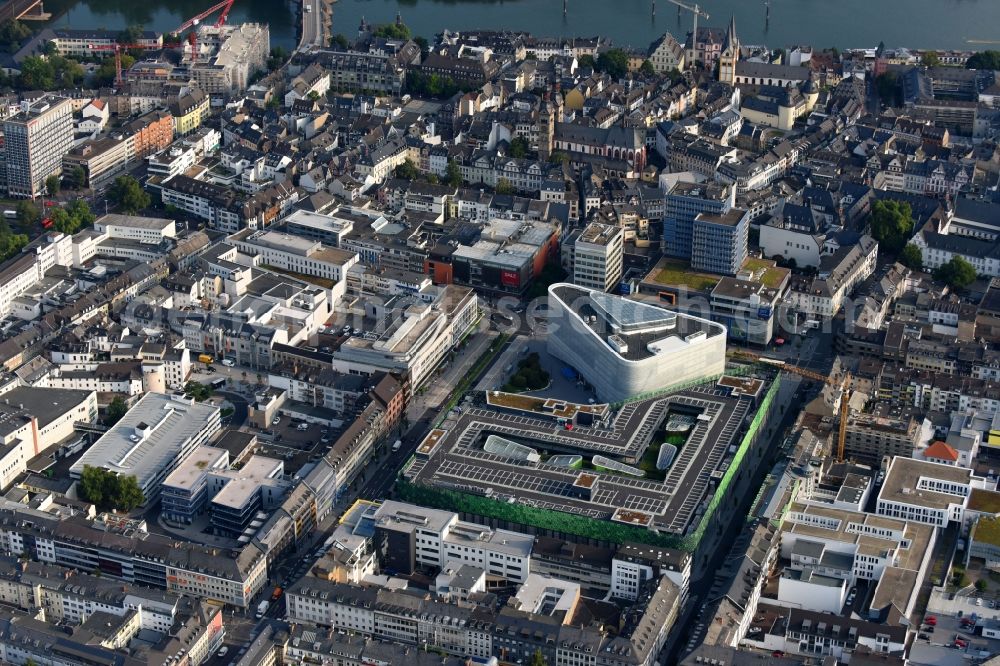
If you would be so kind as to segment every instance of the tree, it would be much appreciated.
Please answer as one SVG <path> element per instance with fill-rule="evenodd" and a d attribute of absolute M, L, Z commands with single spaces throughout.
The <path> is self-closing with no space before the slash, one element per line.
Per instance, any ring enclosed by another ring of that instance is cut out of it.
<path fill-rule="evenodd" d="M 91 211 L 88 204 L 83 199 L 76 199 L 67 206 L 63 208 L 54 208 L 51 213 L 50 218 L 55 228 L 65 234 L 73 234 L 82 228 L 89 226 L 96 220 L 96 216 Z"/>
<path fill-rule="evenodd" d="M 507 178 L 501 177 L 497 182 L 495 190 L 497 194 L 512 194 L 516 191 L 513 185 Z"/>
<path fill-rule="evenodd" d="M 267 69 L 270 71 L 274 71 L 280 69 L 284 64 L 288 58 L 288 52 L 283 46 L 273 46 L 270 51 L 267 63 Z"/>
<path fill-rule="evenodd" d="M 123 512 L 129 512 L 142 504 L 145 499 L 144 495 L 138 484 L 135 476 L 126 476 L 124 477 L 118 477 L 118 482 L 116 491 L 113 497 L 114 508 Z"/>
<path fill-rule="evenodd" d="M 968 261 L 958 255 L 953 255 L 951 259 L 937 268 L 934 273 L 934 278 L 945 283 L 954 289 L 962 289 L 974 282 L 977 276 L 975 269 Z"/>
<path fill-rule="evenodd" d="M 967 69 L 996 70 L 1000 69 L 1000 51 L 992 50 L 988 50 L 976 53 L 967 60 L 965 65 Z"/>
<path fill-rule="evenodd" d="M 921 60 L 922 65 L 926 67 L 935 67 L 940 66 L 941 62 L 937 52 L 932 50 L 923 53 Z"/>
<path fill-rule="evenodd" d="M 190 381 L 185 384 L 184 390 L 186 395 L 192 398 L 197 402 L 202 402 L 210 398 L 213 392 L 210 387 L 195 381 Z"/>
<path fill-rule="evenodd" d="M 428 54 L 430 50 L 429 44 L 427 39 L 421 36 L 418 36 L 413 38 L 414 43 L 420 48 L 422 58 Z"/>
<path fill-rule="evenodd" d="M 31 202 L 26 200 L 21 200 L 16 206 L 16 213 L 18 222 L 22 227 L 29 228 L 34 226 L 41 220 L 41 214 L 37 206 Z"/>
<path fill-rule="evenodd" d="M 134 44 L 140 41 L 143 36 L 143 26 L 139 25 L 130 25 L 119 33 L 117 41 L 120 44 Z"/>
<path fill-rule="evenodd" d="M 73 165 L 65 175 L 66 182 L 69 187 L 75 190 L 79 190 L 84 188 L 86 184 L 86 172 L 80 165 Z"/>
<path fill-rule="evenodd" d="M 975 587 L 979 592 L 986 590 L 987 586 L 986 581 L 982 579 L 978 579 L 975 583 Z"/>
<path fill-rule="evenodd" d="M 914 225 L 911 208 L 908 203 L 890 200 L 879 200 L 873 204 L 869 220 L 872 235 L 880 244 L 880 248 L 889 253 L 897 253 L 901 251 L 909 239 Z"/>
<path fill-rule="evenodd" d="M 411 30 L 404 24 L 399 22 L 388 24 L 378 26 L 373 33 L 373 36 L 387 39 L 408 40 L 411 38 Z"/>
<path fill-rule="evenodd" d="M 350 48 L 351 44 L 347 37 L 343 34 L 337 33 L 331 37 L 331 47 L 338 48 L 345 51 Z"/>
<path fill-rule="evenodd" d="M 530 662 L 530 666 L 548 666 L 548 663 L 539 647 L 534 653 Z"/>
<path fill-rule="evenodd" d="M 902 250 L 898 258 L 899 262 L 908 267 L 914 270 L 922 270 L 923 266 L 922 254 L 918 246 L 912 243 L 908 243 Z"/>
<path fill-rule="evenodd" d="M 0 233 L 0 261 L 4 261 L 17 254 L 26 246 L 29 241 L 29 237 L 25 234 L 14 234 L 7 231 Z"/>
<path fill-rule="evenodd" d="M 129 214 L 134 214 L 150 205 L 151 201 L 150 196 L 143 191 L 139 183 L 134 177 L 125 175 L 117 177 L 109 192 L 109 198 Z"/>
<path fill-rule="evenodd" d="M 20 88 L 28 90 L 49 90 L 55 87 L 55 73 L 51 63 L 45 58 L 38 56 L 28 56 L 21 62 L 21 72 L 19 82 Z"/>
<path fill-rule="evenodd" d="M 579 68 L 595 69 L 596 63 L 593 57 L 588 54 L 584 54 L 577 58 L 577 63 Z"/>
<path fill-rule="evenodd" d="M 515 158 L 520 159 L 526 157 L 530 149 L 530 143 L 523 137 L 514 137 L 510 143 L 509 156 Z"/>
<path fill-rule="evenodd" d="M 45 186 L 49 196 L 55 196 L 59 194 L 61 185 L 59 177 L 55 175 L 51 175 L 45 179 Z"/>
<path fill-rule="evenodd" d="M 569 161 L 569 155 L 562 151 L 553 151 L 549 157 L 549 162 L 553 164 L 557 164 L 564 163 Z"/>
<path fill-rule="evenodd" d="M 54 83 L 56 87 L 75 87 L 81 83 L 85 75 L 85 71 L 81 65 L 75 60 L 69 59 L 56 54 L 48 58 L 53 71 Z"/>
<path fill-rule="evenodd" d="M 115 83 L 117 74 L 115 60 L 113 57 L 106 57 L 94 73 L 94 77 L 97 84 L 103 86 L 109 86 Z M 131 55 L 127 53 L 122 53 L 120 58 L 123 72 L 134 66 L 135 58 Z"/>
<path fill-rule="evenodd" d="M 79 483 L 78 494 L 85 500 L 99 507 L 104 504 L 107 487 L 106 478 L 107 472 L 101 468 L 88 465 L 85 465 Z"/>
<path fill-rule="evenodd" d="M 403 163 L 396 167 L 395 172 L 395 176 L 405 180 L 412 181 L 419 178 L 420 174 L 419 170 L 411 160 L 407 158 Z"/>
<path fill-rule="evenodd" d="M 651 62 L 647 59 L 642 62 L 642 63 L 638 71 L 641 74 L 648 77 L 655 76 L 656 72 Z"/>
<path fill-rule="evenodd" d="M 81 475 L 78 487 L 78 493 L 84 500 L 93 504 L 101 511 L 115 510 L 125 512 L 130 511 L 143 503 L 145 498 L 134 476 L 120 476 L 103 468 L 86 465 Z"/>
<path fill-rule="evenodd" d="M 112 426 L 120 420 L 128 411 L 128 406 L 122 397 L 116 396 L 108 406 L 104 423 L 108 426 Z"/>
<path fill-rule="evenodd" d="M 11 20 L 5 20 L 0 25 L 0 47 L 8 52 L 12 53 L 16 51 L 24 40 L 29 38 L 32 33 L 31 29 L 21 21 Z"/>
<path fill-rule="evenodd" d="M 455 160 L 449 160 L 446 169 L 445 180 L 450 186 L 457 187 L 463 183 L 463 179 L 460 168 Z"/>
<path fill-rule="evenodd" d="M 628 72 L 629 55 L 624 50 L 617 48 L 612 48 L 600 54 L 595 62 L 595 66 L 597 70 L 607 74 L 613 79 L 618 79 L 624 77 Z"/>

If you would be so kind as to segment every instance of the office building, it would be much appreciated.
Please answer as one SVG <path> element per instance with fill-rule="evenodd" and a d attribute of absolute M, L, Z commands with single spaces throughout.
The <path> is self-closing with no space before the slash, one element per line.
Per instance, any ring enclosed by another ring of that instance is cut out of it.
<path fill-rule="evenodd" d="M 21 111 L 3 121 L 3 128 L 8 197 L 33 199 L 43 193 L 46 179 L 61 172 L 64 157 L 73 145 L 73 107 L 69 99 L 46 95 L 32 102 L 22 104 Z"/>
<path fill-rule="evenodd" d="M 144 395 L 117 424 L 100 437 L 70 469 L 70 476 L 79 480 L 86 466 L 98 467 L 123 476 L 134 476 L 148 503 L 159 494 L 162 481 L 200 445 L 209 441 L 220 428 L 220 410 L 217 406 L 197 403 L 191 399 L 153 392 Z"/>
<path fill-rule="evenodd" d="M 691 269 L 727 275 L 734 275 L 739 271 L 747 257 L 747 250 L 749 226 L 749 214 L 745 209 L 733 208 L 723 214 L 699 213 L 692 224 Z"/>
<path fill-rule="evenodd" d="M 970 469 L 897 456 L 891 461 L 877 499 L 877 511 L 879 515 L 938 526 L 944 528 L 954 521 L 964 525 L 973 494 L 986 492 L 996 496 L 995 483 L 976 475 Z"/>
<path fill-rule="evenodd" d="M 403 573 L 413 573 L 417 566 L 443 568 L 451 563 L 472 565 L 484 571 L 489 579 L 523 583 L 530 573 L 533 538 L 523 533 L 491 528 L 478 524 L 460 521 L 457 513 L 386 500 L 374 513 L 375 535 L 375 549 L 381 568 Z"/>
<path fill-rule="evenodd" d="M 548 336 L 548 352 L 576 369 L 595 389 L 601 401 L 615 402 L 653 391 L 722 375 L 725 365 L 726 328 L 714 322 L 564 283 L 549 287 L 549 320 L 557 329 Z"/>
<path fill-rule="evenodd" d="M 665 199 L 665 214 L 663 222 L 663 235 L 662 244 L 664 253 L 668 256 L 690 260 L 692 256 L 693 228 L 695 219 L 700 214 L 724 215 L 734 206 L 735 188 L 729 185 L 722 185 L 714 183 L 699 183 L 680 181 L 671 188 Z"/>
<path fill-rule="evenodd" d="M 621 278 L 623 270 L 623 233 L 621 227 L 592 222 L 576 238 L 573 248 L 572 264 L 573 268 L 572 279 L 573 283 L 586 288 L 607 292 L 617 285 Z"/>

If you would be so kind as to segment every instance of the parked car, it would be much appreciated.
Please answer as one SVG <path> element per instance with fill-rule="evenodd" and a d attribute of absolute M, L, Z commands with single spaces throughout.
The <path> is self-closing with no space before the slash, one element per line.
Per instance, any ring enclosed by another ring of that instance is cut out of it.
<path fill-rule="evenodd" d="M 228 646 L 223 646 L 217 653 L 217 657 L 225 657 L 229 650 Z"/>

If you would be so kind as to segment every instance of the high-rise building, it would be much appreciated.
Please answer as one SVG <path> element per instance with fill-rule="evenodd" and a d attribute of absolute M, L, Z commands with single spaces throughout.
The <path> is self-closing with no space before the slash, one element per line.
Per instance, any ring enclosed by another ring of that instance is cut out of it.
<path fill-rule="evenodd" d="M 623 230 L 619 227 L 600 223 L 591 222 L 577 238 L 574 245 L 573 282 L 580 286 L 601 291 L 607 292 L 620 281 L 623 271 Z"/>
<path fill-rule="evenodd" d="M 740 269 L 747 256 L 748 250 L 749 213 L 746 209 L 732 208 L 723 214 L 701 213 L 695 218 L 692 229 L 691 264 L 692 269 L 727 275 L 735 275 Z"/>
<path fill-rule="evenodd" d="M 69 99 L 52 96 L 45 96 L 35 101 L 24 104 L 21 111 L 4 121 L 3 127 L 8 197 L 33 199 L 42 193 L 47 177 L 60 173 L 64 156 L 68 153 L 73 143 L 73 129 L 72 104 Z"/>
<path fill-rule="evenodd" d="M 670 190 L 665 199 L 665 213 L 663 223 L 662 251 L 668 256 L 690 260 L 692 256 L 692 241 L 694 220 L 701 213 L 721 215 L 727 213 L 734 204 L 735 187 L 713 183 L 696 183 L 679 181 Z"/>

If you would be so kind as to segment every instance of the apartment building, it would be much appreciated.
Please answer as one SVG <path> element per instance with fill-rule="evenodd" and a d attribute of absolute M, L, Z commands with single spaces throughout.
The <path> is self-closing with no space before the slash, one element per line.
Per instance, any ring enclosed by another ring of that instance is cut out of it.
<path fill-rule="evenodd" d="M 21 111 L 3 120 L 4 148 L 8 197 L 34 199 L 43 192 L 46 178 L 59 174 L 62 168 L 63 158 L 73 145 L 73 105 L 69 99 L 46 95 L 34 101 L 22 104 Z"/>
<path fill-rule="evenodd" d="M 193 544 L 155 534 L 137 532 L 134 525 L 96 524 L 80 516 L 63 519 L 47 512 L 4 500 L 0 505 L 0 552 L 40 562 L 86 571 L 101 571 L 102 575 L 132 583 L 162 588 L 172 593 L 201 597 L 246 608 L 267 582 L 266 557 L 258 547 L 250 544 L 232 552 Z"/>
<path fill-rule="evenodd" d="M 677 587 L 664 577 L 650 587 L 649 599 L 636 614 L 636 622 L 619 635 L 604 632 L 594 623 L 572 623 L 583 604 L 578 586 L 556 579 L 533 575 L 519 590 L 510 607 L 465 606 L 427 598 L 409 591 L 360 586 L 309 578 L 286 592 L 287 615 L 292 621 L 333 627 L 375 639 L 420 646 L 426 644 L 446 653 L 485 660 L 500 654 L 505 661 L 529 661 L 536 652 L 541 652 L 547 663 L 573 665 L 595 664 L 598 656 L 603 666 L 652 666 L 677 618 L 681 605 Z"/>

